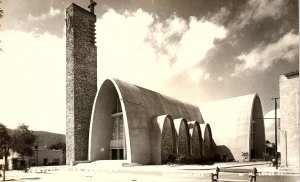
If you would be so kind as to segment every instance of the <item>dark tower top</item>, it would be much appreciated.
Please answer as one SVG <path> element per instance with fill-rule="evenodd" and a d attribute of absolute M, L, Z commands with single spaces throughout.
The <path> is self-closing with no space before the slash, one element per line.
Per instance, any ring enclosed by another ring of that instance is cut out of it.
<path fill-rule="evenodd" d="M 92 0 L 90 0 L 90 5 L 87 7 L 89 8 L 91 13 L 94 13 L 94 7 L 98 4 Z"/>

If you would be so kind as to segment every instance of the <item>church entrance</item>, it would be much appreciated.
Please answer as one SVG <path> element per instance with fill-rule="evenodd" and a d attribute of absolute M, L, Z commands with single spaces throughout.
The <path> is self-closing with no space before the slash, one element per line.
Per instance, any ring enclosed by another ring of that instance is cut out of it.
<path fill-rule="evenodd" d="M 112 119 L 113 117 L 112 124 L 112 133 L 110 143 L 110 159 L 113 160 L 122 160 L 126 159 L 126 152 L 125 135 L 124 126 L 122 110 L 121 109 L 119 100 L 118 99 L 116 111 L 114 114 L 111 114 Z"/>
<path fill-rule="evenodd" d="M 111 160 L 123 160 L 124 158 L 124 149 L 111 149 Z"/>
<path fill-rule="evenodd" d="M 251 126 L 251 143 L 250 147 L 251 145 L 250 156 L 251 159 L 255 159 L 256 157 L 256 152 L 254 148 L 255 140 L 255 136 L 254 138 L 255 134 L 255 125 L 256 121 L 254 119 L 251 123 L 250 128 Z"/>
<path fill-rule="evenodd" d="M 89 138 L 89 156 L 88 160 L 92 162 L 100 160 L 116 160 L 115 163 L 122 162 L 131 162 L 131 155 L 130 150 L 129 139 L 125 136 L 129 136 L 125 111 L 122 107 L 123 107 L 123 102 L 118 93 L 114 84 L 112 80 L 106 80 L 101 87 L 97 95 L 96 102 L 95 100 L 92 116 L 90 127 Z"/>

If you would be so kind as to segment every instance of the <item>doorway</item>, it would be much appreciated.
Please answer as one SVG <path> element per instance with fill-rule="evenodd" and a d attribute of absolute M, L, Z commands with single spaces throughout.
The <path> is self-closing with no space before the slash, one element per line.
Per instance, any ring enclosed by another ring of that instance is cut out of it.
<path fill-rule="evenodd" d="M 111 160 L 123 160 L 124 158 L 124 149 L 111 149 Z"/>

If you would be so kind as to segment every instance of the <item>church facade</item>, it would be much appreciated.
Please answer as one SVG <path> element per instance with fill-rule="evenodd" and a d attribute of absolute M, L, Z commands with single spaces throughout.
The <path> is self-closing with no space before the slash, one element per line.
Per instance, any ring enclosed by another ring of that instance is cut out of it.
<path fill-rule="evenodd" d="M 89 148 L 88 161 L 103 160 L 112 160 L 117 159 L 135 163 L 150 164 L 150 163 L 159 164 L 167 162 L 168 157 L 173 154 L 181 154 L 187 157 L 192 156 L 191 149 L 191 137 L 190 132 L 195 135 L 194 140 L 194 150 L 195 157 L 202 159 L 210 157 L 204 155 L 202 143 L 205 143 L 209 151 L 212 144 L 211 132 L 209 124 L 204 124 L 199 108 L 190 104 L 184 103 L 180 101 L 160 94 L 144 88 L 115 79 L 107 79 L 101 86 L 96 96 L 91 119 L 89 135 Z"/>
<path fill-rule="evenodd" d="M 233 110 L 229 113 L 221 113 L 222 109 L 228 109 L 228 105 L 221 104 L 218 108 L 212 111 L 207 111 L 201 107 L 183 102 L 178 100 L 132 84 L 116 79 L 106 79 L 97 92 L 97 49 L 95 45 L 95 25 L 96 17 L 92 11 L 88 11 L 72 3 L 67 9 L 66 23 L 67 51 L 67 124 L 66 140 L 67 148 L 66 156 L 68 164 L 83 162 L 91 162 L 101 160 L 119 160 L 124 163 L 155 164 L 164 164 L 171 160 L 174 156 L 178 155 L 198 161 L 211 161 L 217 156 L 226 157 L 241 161 L 240 152 L 249 152 L 251 159 L 260 158 L 265 151 L 264 125 L 262 117 L 261 105 L 258 95 L 245 96 L 245 98 L 233 103 L 241 110 Z M 224 128 L 220 130 L 218 123 L 225 123 L 232 127 L 228 131 Z M 224 120 L 218 120 L 210 116 L 209 113 L 223 116 Z M 226 134 L 231 135 L 226 141 L 219 138 L 226 138 Z M 221 146 L 225 146 L 226 150 L 220 150 Z M 235 138 L 234 142 L 230 143 L 231 138 Z M 230 119 L 226 116 L 231 115 Z"/>

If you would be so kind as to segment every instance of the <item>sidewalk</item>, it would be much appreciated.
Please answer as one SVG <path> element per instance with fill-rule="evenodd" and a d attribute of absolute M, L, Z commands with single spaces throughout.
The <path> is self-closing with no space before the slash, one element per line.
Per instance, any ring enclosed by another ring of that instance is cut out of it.
<path fill-rule="evenodd" d="M 267 162 L 262 162 L 236 162 L 216 163 L 212 165 L 137 165 L 129 166 L 125 167 L 120 164 L 115 163 L 109 165 L 106 163 L 100 164 L 102 163 L 92 163 L 78 164 L 74 166 L 53 166 L 33 167 L 28 171 L 31 173 L 40 173 L 60 171 L 76 172 L 95 173 L 134 173 L 153 174 L 172 173 L 193 172 L 210 173 L 214 171 L 216 167 L 223 168 L 248 169 L 256 168 L 259 173 L 267 172 L 277 174 L 299 174 L 299 169 L 291 168 L 286 168 L 280 167 L 277 169 L 274 167 L 270 167 Z"/>
<path fill-rule="evenodd" d="M 78 164 L 74 166 L 47 166 L 33 167 L 29 169 L 29 172 L 39 172 L 62 171 L 79 171 L 83 172 L 87 171 L 102 172 L 133 171 L 155 171 L 159 172 L 161 171 L 196 170 L 201 170 L 206 171 L 215 170 L 217 166 L 218 167 L 230 168 L 235 167 L 251 167 L 256 166 L 267 165 L 267 162 L 239 162 L 215 163 L 211 165 L 179 165 L 175 164 L 169 165 L 128 165 L 125 167 L 121 165 L 123 164 L 114 163 L 108 164 L 104 162 L 105 163 L 96 162 L 98 163 L 90 163 Z"/>
<path fill-rule="evenodd" d="M 25 173 L 20 171 L 10 171 L 6 172 L 6 178 L 10 181 L 20 182 L 35 181 L 37 182 L 42 181 L 71 181 L 75 182 L 90 181 L 105 181 L 114 182 L 127 181 L 125 182 L 134 181 L 152 182 L 169 181 L 208 181 L 210 178 L 210 173 L 214 172 L 217 166 L 220 168 L 247 169 L 252 169 L 256 167 L 258 171 L 258 176 L 264 177 L 269 176 L 296 176 L 294 177 L 300 176 L 296 169 L 286 168 L 280 168 L 276 170 L 275 167 L 269 167 L 266 162 L 234 162 L 232 163 L 216 163 L 212 165 L 152 165 L 123 167 L 118 164 L 109 165 L 97 164 L 69 166 L 58 166 L 36 167 L 32 167 L 29 171 L 29 173 Z M 238 177 L 238 173 L 232 174 L 230 175 Z"/>

